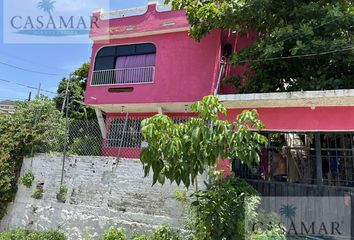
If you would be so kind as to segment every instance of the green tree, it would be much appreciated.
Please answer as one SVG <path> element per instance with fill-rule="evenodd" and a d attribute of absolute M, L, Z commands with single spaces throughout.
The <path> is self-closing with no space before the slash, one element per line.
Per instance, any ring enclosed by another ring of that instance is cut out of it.
<path fill-rule="evenodd" d="M 93 110 L 85 107 L 83 104 L 81 104 L 84 99 L 84 95 L 86 88 L 86 83 L 88 79 L 88 75 L 90 64 L 85 62 L 83 65 L 72 73 L 69 84 L 69 117 L 73 119 L 83 120 L 88 119 L 95 119 L 95 114 Z M 64 101 L 67 84 L 68 79 L 64 77 L 59 84 L 57 92 L 58 94 L 54 99 L 57 109 L 61 111 L 63 106 L 63 101 Z"/>
<path fill-rule="evenodd" d="M 267 142 L 266 138 L 257 131 L 263 130 L 263 124 L 259 119 L 256 111 L 244 111 L 232 122 L 218 118 L 226 114 L 226 109 L 215 96 L 207 96 L 201 101 L 194 103 L 191 107 L 198 116 L 190 118 L 183 123 L 176 124 L 166 115 L 156 115 L 142 122 L 142 132 L 148 144 L 141 154 L 141 158 L 146 177 L 152 169 L 153 175 L 153 185 L 157 182 L 164 184 L 166 179 L 177 184 L 183 183 L 187 188 L 194 183 L 198 175 L 206 172 L 206 166 L 214 168 L 219 160 L 227 157 L 231 159 L 238 158 L 244 163 L 250 165 L 255 161 L 259 161 L 259 153 L 261 146 Z M 190 239 L 200 240 L 243 239 L 246 234 L 245 222 L 246 216 L 253 219 L 257 217 L 256 209 L 259 203 L 258 193 L 248 184 L 231 176 L 227 178 L 220 177 L 216 170 L 212 184 L 208 184 L 206 190 L 194 192 L 187 224 L 190 231 Z"/>
<path fill-rule="evenodd" d="M 33 152 L 41 152 L 50 150 L 57 151 L 61 148 L 65 134 L 64 127 L 64 122 L 59 111 L 57 110 L 53 101 L 44 98 L 41 102 L 37 99 L 32 102 L 17 102 L 16 112 L 12 115 L 4 117 L 0 117 L 0 220 L 6 212 L 7 205 L 14 197 L 17 190 L 17 181 L 22 164 L 23 157 L 29 155 Z"/>
<path fill-rule="evenodd" d="M 166 179 L 175 182 L 179 185 L 181 182 L 187 187 L 194 183 L 197 176 L 205 171 L 205 166 L 214 167 L 218 160 L 228 157 L 232 159 L 236 157 L 240 158 L 243 163 L 250 164 L 254 161 L 259 161 L 259 157 L 258 153 L 261 145 L 266 143 L 266 137 L 251 129 L 262 130 L 264 124 L 257 118 L 258 114 L 255 110 L 251 111 L 244 111 L 237 118 L 234 123 L 224 120 L 219 119 L 219 114 L 226 115 L 226 108 L 219 102 L 217 97 L 207 96 L 201 101 L 192 104 L 192 110 L 198 113 L 198 117 L 193 117 L 180 124 L 175 124 L 167 115 L 156 115 L 142 122 L 142 132 L 145 138 L 148 143 L 148 147 L 143 150 L 141 154 L 141 160 L 144 165 L 145 176 L 147 176 L 152 169 L 153 173 L 153 185 L 157 182 L 164 184 Z"/>
<path fill-rule="evenodd" d="M 233 84 L 241 88 L 241 92 L 263 92 L 354 88 L 353 75 L 354 50 L 353 46 L 354 40 L 354 12 L 353 1 L 343 0 L 317 0 L 313 1 L 297 0 L 179 0 L 168 0 L 165 2 L 172 2 L 174 9 L 185 9 L 191 26 L 190 35 L 198 41 L 214 29 L 230 29 L 237 32 L 241 36 L 247 33 L 258 33 L 258 39 L 251 45 L 234 54 L 231 59 L 232 65 L 242 65 L 247 64 L 249 68 L 245 73 L 228 78 Z"/>

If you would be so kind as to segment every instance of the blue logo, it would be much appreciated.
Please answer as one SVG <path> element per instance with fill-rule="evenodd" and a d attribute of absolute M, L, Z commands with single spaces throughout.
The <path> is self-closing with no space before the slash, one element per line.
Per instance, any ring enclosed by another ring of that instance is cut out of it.
<path fill-rule="evenodd" d="M 98 28 L 98 21 L 97 17 L 77 16 L 70 16 L 56 15 L 54 14 L 55 8 L 55 1 L 51 0 L 42 0 L 37 3 L 37 8 L 46 13 L 45 15 L 31 16 L 22 16 L 18 15 L 11 18 L 11 26 L 16 34 L 39 36 L 58 37 L 73 36 L 88 35 L 92 27 Z"/>

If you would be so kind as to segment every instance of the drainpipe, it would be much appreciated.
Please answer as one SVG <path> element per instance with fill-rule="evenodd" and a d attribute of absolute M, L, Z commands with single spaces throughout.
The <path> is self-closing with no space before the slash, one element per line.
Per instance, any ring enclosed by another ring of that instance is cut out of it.
<path fill-rule="evenodd" d="M 220 67 L 219 74 L 216 87 L 214 91 L 214 96 L 217 96 L 218 95 L 218 91 L 220 86 L 221 80 L 225 66 L 226 66 L 226 57 L 223 56 L 221 59 L 220 63 Z"/>

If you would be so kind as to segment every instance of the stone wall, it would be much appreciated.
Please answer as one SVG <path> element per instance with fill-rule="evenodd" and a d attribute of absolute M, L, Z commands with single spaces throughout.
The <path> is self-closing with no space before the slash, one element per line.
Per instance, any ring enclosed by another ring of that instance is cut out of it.
<path fill-rule="evenodd" d="M 65 203 L 60 203 L 56 198 L 60 185 L 62 161 L 62 157 L 58 156 L 41 155 L 24 161 L 22 172 L 28 168 L 35 176 L 35 180 L 31 190 L 20 184 L 18 192 L 14 203 L 10 205 L 7 216 L 0 222 L 0 230 L 18 228 L 25 228 L 38 230 L 51 229 L 60 229 L 71 239 L 84 239 L 90 235 L 94 240 L 106 229 L 112 226 L 124 227 L 129 231 L 148 232 L 160 224 L 166 223 L 177 228 L 183 227 L 183 204 L 176 201 L 175 196 L 176 185 L 165 184 L 164 186 L 157 185 L 152 187 L 152 178 L 143 178 L 143 169 L 139 160 L 129 159 L 121 160 L 116 168 L 114 158 L 102 157 L 71 157 L 66 160 L 64 182 L 68 188 L 68 192 Z M 44 195 L 39 201 L 31 197 L 33 190 L 37 184 L 43 184 Z"/>

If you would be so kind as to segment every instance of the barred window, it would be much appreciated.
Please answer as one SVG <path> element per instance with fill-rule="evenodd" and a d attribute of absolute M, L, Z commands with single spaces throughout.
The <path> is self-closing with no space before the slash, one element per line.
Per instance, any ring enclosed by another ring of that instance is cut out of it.
<path fill-rule="evenodd" d="M 107 143 L 108 147 L 115 147 L 136 148 L 140 148 L 143 140 L 143 136 L 141 132 L 141 123 L 142 119 L 128 119 L 126 123 L 124 118 L 118 118 L 111 121 L 109 128 Z"/>

